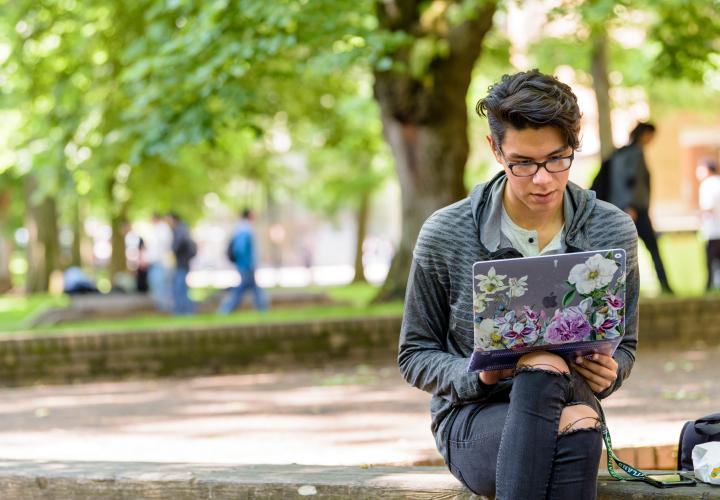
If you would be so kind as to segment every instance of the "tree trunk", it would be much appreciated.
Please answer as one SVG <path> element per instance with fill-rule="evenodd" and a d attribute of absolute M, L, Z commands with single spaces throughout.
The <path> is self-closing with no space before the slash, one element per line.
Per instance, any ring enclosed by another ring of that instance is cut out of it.
<path fill-rule="evenodd" d="M 425 219 L 436 210 L 465 197 L 464 174 L 469 147 L 467 132 L 468 110 L 466 96 L 474 65 L 480 54 L 484 37 L 491 27 L 495 6 L 495 2 L 487 2 L 478 7 L 474 17 L 450 28 L 444 37 L 449 49 L 446 57 L 438 57 L 431 62 L 421 82 L 404 72 L 375 71 L 374 93 L 380 107 L 384 133 L 394 156 L 401 189 L 402 225 L 400 245 L 392 261 L 386 281 L 374 301 L 378 302 L 403 299 L 417 235 Z M 378 17 L 383 28 L 411 33 L 422 33 L 417 2 L 380 2 L 378 8 Z M 407 63 L 409 51 L 400 51 L 393 56 L 397 63 Z"/>
<path fill-rule="evenodd" d="M 127 271 L 127 266 L 125 242 L 124 227 L 127 221 L 127 212 L 128 202 L 124 201 L 118 206 L 114 196 L 114 191 L 115 181 L 113 179 L 108 182 L 107 189 L 107 194 L 111 209 L 111 256 L 109 266 L 110 280 L 114 283 L 114 278 L 117 273 Z"/>
<path fill-rule="evenodd" d="M 598 125 L 600 141 L 600 153 L 602 159 L 608 158 L 614 150 L 614 146 L 612 134 L 611 115 L 611 104 L 609 91 L 610 87 L 608 73 L 608 56 L 607 51 L 608 41 L 606 32 L 600 27 L 592 36 L 591 72 L 594 92 L 595 92 L 598 112 Z"/>
<path fill-rule="evenodd" d="M 9 232 L 8 224 L 11 201 L 11 190 L 5 190 L 0 193 L 0 293 L 4 293 L 8 291 L 12 288 L 12 279 L 10 269 L 10 264 L 13 248 L 13 240 Z"/>
<path fill-rule="evenodd" d="M 37 204 L 34 199 L 34 194 L 37 189 L 37 181 L 30 173 L 25 180 L 25 196 L 26 204 L 25 225 L 29 235 L 29 239 L 27 247 L 27 257 L 28 265 L 25 288 L 27 293 L 44 292 L 48 291 L 50 274 L 59 267 L 58 261 L 59 257 L 59 247 L 56 204 L 54 198 L 46 196 Z"/>
<path fill-rule="evenodd" d="M 370 193 L 366 192 L 362 194 L 362 195 L 357 214 L 356 250 L 354 267 L 355 271 L 354 276 L 353 283 L 367 283 L 367 280 L 365 276 L 363 262 L 363 245 L 367 231 L 367 221 L 369 213 L 369 209 Z"/>
<path fill-rule="evenodd" d="M 82 267 L 82 254 L 81 249 L 83 234 L 82 218 L 80 214 L 80 200 L 75 200 L 72 205 L 73 214 L 72 215 L 72 227 L 73 237 L 71 251 L 70 262 L 71 266 Z"/>
<path fill-rule="evenodd" d="M 113 281 L 114 276 L 118 273 L 127 271 L 127 266 L 125 242 L 124 230 L 124 226 L 127 222 L 126 212 L 123 208 L 118 214 L 113 213 L 111 220 L 111 243 L 112 251 L 110 263 L 110 273 L 111 281 Z"/>
<path fill-rule="evenodd" d="M 6 235 L 0 233 L 0 294 L 8 292 L 12 289 L 12 278 L 9 265 L 13 249 L 12 239 L 5 236 Z"/>

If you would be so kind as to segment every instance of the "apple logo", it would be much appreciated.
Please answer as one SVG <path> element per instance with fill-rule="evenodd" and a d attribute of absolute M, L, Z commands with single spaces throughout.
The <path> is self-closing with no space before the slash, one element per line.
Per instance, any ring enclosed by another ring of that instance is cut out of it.
<path fill-rule="evenodd" d="M 547 296 L 543 297 L 542 302 L 544 308 L 557 308 L 557 296 L 553 293 L 555 292 L 551 292 L 551 294 Z"/>

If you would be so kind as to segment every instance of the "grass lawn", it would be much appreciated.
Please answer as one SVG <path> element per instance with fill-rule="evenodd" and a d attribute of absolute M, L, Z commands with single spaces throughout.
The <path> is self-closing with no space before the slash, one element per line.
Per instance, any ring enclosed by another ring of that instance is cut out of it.
<path fill-rule="evenodd" d="M 325 291 L 333 299 L 337 301 L 337 305 L 310 306 L 301 308 L 273 309 L 264 313 L 253 311 L 241 311 L 230 315 L 204 314 L 189 316 L 173 317 L 161 315 L 138 316 L 134 318 L 77 322 L 70 322 L 55 326 L 46 326 L 29 329 L 27 323 L 29 319 L 43 309 L 51 307 L 59 307 L 68 303 L 68 299 L 48 296 L 34 296 L 29 299 L 15 298 L 0 299 L 0 307 L 6 306 L 1 315 L 0 332 L 10 333 L 19 331 L 42 334 L 51 333 L 62 334 L 89 331 L 100 331 L 111 332 L 150 328 L 169 329 L 194 325 L 211 326 L 216 325 L 303 321 L 309 319 L 335 319 L 339 318 L 396 315 L 402 313 L 402 302 L 375 305 L 369 303 L 378 289 L 370 285 L 348 285 L 340 287 L 312 287 L 304 289 L 310 291 Z"/>
<path fill-rule="evenodd" d="M 69 299 L 65 296 L 54 296 L 47 294 L 39 294 L 28 296 L 0 296 L 0 332 L 19 330 L 28 328 L 27 321 L 42 310 L 54 307 L 62 307 L 69 304 Z"/>
<path fill-rule="evenodd" d="M 670 284 L 677 296 L 683 297 L 704 295 L 707 276 L 705 260 L 705 243 L 695 233 L 670 233 L 660 236 L 659 241 L 660 251 Z M 641 294 L 645 296 L 655 296 L 659 294 L 660 288 L 650 254 L 641 242 L 639 248 L 639 262 L 641 282 Z"/>

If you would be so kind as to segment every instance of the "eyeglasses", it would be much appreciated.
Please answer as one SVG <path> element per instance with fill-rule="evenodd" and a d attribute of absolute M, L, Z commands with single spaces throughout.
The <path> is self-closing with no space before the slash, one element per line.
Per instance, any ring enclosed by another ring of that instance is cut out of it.
<path fill-rule="evenodd" d="M 572 165 L 574 158 L 574 152 L 568 156 L 562 157 L 553 157 L 543 162 L 526 161 L 511 163 L 507 162 L 504 153 L 499 146 L 498 150 L 505 161 L 512 174 L 519 177 L 528 177 L 536 174 L 540 168 L 544 168 L 550 173 L 558 173 L 569 169 Z"/>

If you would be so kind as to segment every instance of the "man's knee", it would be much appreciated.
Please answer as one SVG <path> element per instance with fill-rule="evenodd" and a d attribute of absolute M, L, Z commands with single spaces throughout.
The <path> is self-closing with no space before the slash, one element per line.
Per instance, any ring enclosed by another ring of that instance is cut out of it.
<path fill-rule="evenodd" d="M 575 431 L 581 429 L 597 429 L 600 424 L 599 416 L 594 409 L 587 405 L 583 404 L 575 404 L 564 408 L 561 413 L 558 429 L 558 434 L 562 434 Z"/>
<path fill-rule="evenodd" d="M 567 363 L 560 356 L 544 351 L 535 351 L 523 355 L 518 361 L 517 368 L 521 368 L 525 367 L 542 369 L 563 373 L 569 373 L 569 369 Z"/>

